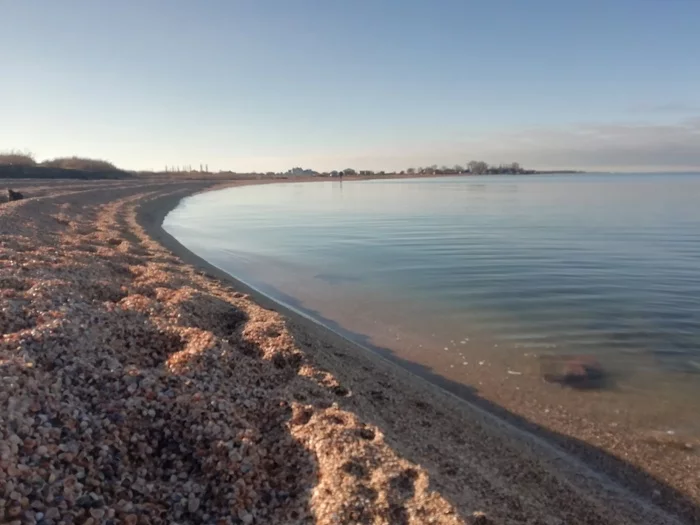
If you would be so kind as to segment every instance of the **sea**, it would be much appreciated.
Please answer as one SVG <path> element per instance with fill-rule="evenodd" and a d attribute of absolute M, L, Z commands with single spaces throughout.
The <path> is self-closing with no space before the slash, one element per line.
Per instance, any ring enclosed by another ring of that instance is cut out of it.
<path fill-rule="evenodd" d="M 538 376 L 542 372 L 533 363 L 546 356 L 594 358 L 614 380 L 609 387 L 621 396 L 633 391 L 634 409 L 643 420 L 646 403 L 638 400 L 666 398 L 684 406 L 689 418 L 663 421 L 664 426 L 700 436 L 700 419 L 691 415 L 700 412 L 700 174 L 596 174 L 469 176 L 356 181 L 324 180 L 234 187 L 187 197 L 165 218 L 164 227 L 187 248 L 256 290 L 366 347 L 425 374 L 478 388 L 474 369 L 488 364 L 490 374 Z"/>

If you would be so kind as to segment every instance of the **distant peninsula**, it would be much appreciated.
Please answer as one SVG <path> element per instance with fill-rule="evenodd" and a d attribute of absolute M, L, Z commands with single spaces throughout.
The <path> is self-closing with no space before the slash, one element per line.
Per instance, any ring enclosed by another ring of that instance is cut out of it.
<path fill-rule="evenodd" d="M 444 166 L 433 165 L 424 167 L 410 168 L 399 171 L 388 171 L 356 170 L 352 168 L 324 172 L 298 167 L 293 168 L 283 173 L 275 173 L 271 172 L 264 174 L 270 176 L 278 175 L 289 176 L 316 177 L 359 176 L 378 177 L 385 176 L 428 176 L 451 175 L 523 175 L 563 173 L 567 174 L 584 173 L 583 171 L 571 170 L 545 170 L 525 169 L 518 163 L 491 165 L 482 161 L 471 161 L 464 165 Z"/>

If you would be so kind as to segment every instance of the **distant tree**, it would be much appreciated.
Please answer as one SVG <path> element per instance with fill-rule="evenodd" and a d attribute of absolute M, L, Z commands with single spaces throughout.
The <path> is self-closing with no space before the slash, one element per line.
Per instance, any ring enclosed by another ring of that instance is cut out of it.
<path fill-rule="evenodd" d="M 453 168 L 456 173 L 461 173 L 465 171 L 463 166 L 456 164 Z"/>
<path fill-rule="evenodd" d="M 347 169 L 343 170 L 342 169 L 342 173 L 347 176 L 351 176 L 356 175 L 356 171 L 354 169 L 350 168 Z"/>
<path fill-rule="evenodd" d="M 473 174 L 484 174 L 489 171 L 489 167 L 487 163 L 482 161 L 470 161 L 468 165 L 469 171 Z"/>
<path fill-rule="evenodd" d="M 411 175 L 416 173 L 416 169 L 414 168 L 409 168 L 405 171 L 409 174 L 411 174 Z"/>

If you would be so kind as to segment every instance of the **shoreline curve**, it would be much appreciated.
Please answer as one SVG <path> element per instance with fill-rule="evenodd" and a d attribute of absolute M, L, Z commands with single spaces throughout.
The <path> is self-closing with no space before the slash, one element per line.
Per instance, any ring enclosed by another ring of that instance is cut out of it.
<path fill-rule="evenodd" d="M 566 478 L 587 490 L 598 491 L 597 484 L 609 494 L 619 491 L 617 495 L 621 501 L 630 496 L 636 500 L 639 496 L 627 493 L 626 489 L 607 477 L 604 468 L 597 472 L 596 467 L 602 467 L 597 457 L 588 457 L 589 464 L 561 449 L 527 425 L 518 425 L 516 417 L 511 419 L 509 413 L 498 413 L 478 404 L 469 400 L 474 397 L 460 395 L 460 387 L 453 388 L 439 376 L 429 373 L 421 374 L 421 367 L 412 367 L 410 361 L 394 360 L 389 356 L 382 355 L 381 349 L 368 347 L 306 313 L 273 298 L 192 252 L 163 228 L 163 220 L 188 196 L 166 201 L 163 206 L 157 204 L 145 213 L 151 216 L 142 222 L 151 236 L 182 259 L 221 280 L 228 282 L 250 296 L 252 300 L 264 307 L 279 312 L 301 328 L 314 333 L 314 337 L 331 339 L 335 343 L 340 342 L 362 353 L 366 358 L 374 363 L 382 363 L 394 373 L 398 373 L 413 386 L 449 401 L 457 411 L 462 409 L 465 419 L 472 419 L 475 413 L 486 423 L 510 435 L 514 440 L 526 442 L 525 449 L 545 460 L 549 467 L 562 473 L 567 472 Z M 252 184 L 283 184 L 296 182 L 319 183 L 318 179 L 265 181 L 254 180 L 214 186 L 203 191 L 207 192 Z M 648 505 L 642 497 L 636 501 L 644 508 L 644 515 L 660 520 L 664 519 L 653 504 Z M 562 441 L 569 441 L 569 436 L 562 436 Z"/>
<path fill-rule="evenodd" d="M 486 405 L 472 392 L 465 402 L 409 371 L 263 296 L 190 252 L 162 228 L 163 217 L 187 195 L 222 187 L 222 181 L 169 179 L 119 181 L 11 181 L 28 199 L 0 205 L 0 216 L 3 337 L 0 341 L 0 449 L 0 519 L 41 514 L 99 523 L 104 517 L 126 523 L 199 522 L 220 518 L 222 523 L 476 523 L 617 524 L 697 522 L 700 513 L 693 502 L 666 484 L 630 467 L 621 479 L 609 475 L 624 462 L 581 442 L 586 462 L 553 444 L 505 409 Z M 29 479 L 42 480 L 47 492 L 39 494 Z M 24 307 L 26 321 L 15 313 Z M 61 501 L 53 498 L 60 485 Z"/>

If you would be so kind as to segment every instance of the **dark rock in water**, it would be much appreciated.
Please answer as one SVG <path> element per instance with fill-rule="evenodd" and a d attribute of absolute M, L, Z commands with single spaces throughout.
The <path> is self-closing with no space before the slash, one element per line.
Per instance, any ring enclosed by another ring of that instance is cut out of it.
<path fill-rule="evenodd" d="M 601 365 L 593 356 L 543 356 L 541 366 L 543 377 L 545 381 L 557 383 L 575 388 L 584 389 L 594 389 L 603 387 L 606 379 L 606 373 Z"/>
<path fill-rule="evenodd" d="M 490 519 L 482 512 L 476 512 L 472 513 L 471 519 L 467 520 L 469 525 L 494 525 L 494 522 Z"/>
<path fill-rule="evenodd" d="M 7 190 L 8 202 L 20 200 L 24 199 L 24 197 L 21 192 L 12 191 L 14 190 L 8 188 Z"/>

